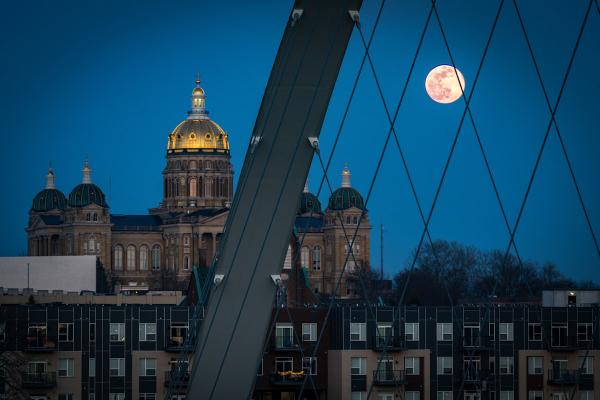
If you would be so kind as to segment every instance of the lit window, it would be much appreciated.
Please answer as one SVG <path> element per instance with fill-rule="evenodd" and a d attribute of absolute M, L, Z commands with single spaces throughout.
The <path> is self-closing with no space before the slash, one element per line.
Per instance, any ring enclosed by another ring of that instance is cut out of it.
<path fill-rule="evenodd" d="M 366 357 L 351 357 L 351 375 L 366 375 Z"/>
<path fill-rule="evenodd" d="M 513 373 L 513 357 L 500 357 L 499 360 L 499 369 L 500 375 L 512 375 Z"/>
<path fill-rule="evenodd" d="M 582 357 L 578 357 L 577 365 L 583 375 L 592 375 L 593 373 L 593 362 L 594 358 L 591 356 L 584 357 L 586 356 Z"/>
<path fill-rule="evenodd" d="M 317 335 L 317 323 L 303 323 L 302 326 L 302 333 L 303 341 L 316 341 Z"/>
<path fill-rule="evenodd" d="M 145 244 L 140 247 L 140 270 L 148 270 L 148 248 Z"/>
<path fill-rule="evenodd" d="M 63 359 L 59 359 L 58 368 L 58 376 L 61 377 L 73 377 L 74 375 L 74 359 L 70 359 L 64 358 Z"/>
<path fill-rule="evenodd" d="M 544 371 L 543 368 L 543 357 L 539 356 L 530 356 L 532 357 L 527 357 L 528 367 L 528 374 L 531 375 L 543 375 Z"/>
<path fill-rule="evenodd" d="M 321 268 L 321 247 L 316 245 L 313 249 L 313 270 L 320 270 Z"/>
<path fill-rule="evenodd" d="M 453 358 L 451 357 L 437 357 L 437 374 L 440 375 L 451 375 L 453 372 Z"/>
<path fill-rule="evenodd" d="M 152 249 L 152 269 L 155 271 L 160 269 L 160 261 L 161 257 L 160 250 L 160 246 L 158 245 L 154 245 Z"/>
<path fill-rule="evenodd" d="M 528 400 L 543 400 L 543 391 L 529 391 L 528 394 Z"/>
<path fill-rule="evenodd" d="M 310 267 L 309 266 L 309 255 L 310 251 L 308 247 L 307 246 L 303 246 L 301 250 L 301 267 L 306 268 Z"/>
<path fill-rule="evenodd" d="M 437 394 L 437 400 L 452 400 L 453 398 L 453 392 L 449 391 L 438 391 Z"/>
<path fill-rule="evenodd" d="M 500 341 L 513 341 L 513 324 L 511 323 L 500 323 L 499 326 L 499 337 Z"/>
<path fill-rule="evenodd" d="M 113 261 L 115 270 L 122 270 L 123 266 L 123 248 L 121 245 L 117 245 L 114 249 L 114 259 Z"/>
<path fill-rule="evenodd" d="M 110 358 L 110 376 L 125 376 L 125 359 L 123 358 Z"/>
<path fill-rule="evenodd" d="M 95 358 L 89 358 L 88 367 L 88 376 L 91 377 L 95 377 L 96 362 Z"/>
<path fill-rule="evenodd" d="M 141 358 L 140 361 L 140 368 L 139 372 L 140 376 L 156 376 L 156 359 L 154 358 Z"/>
<path fill-rule="evenodd" d="M 366 339 L 366 324 L 364 323 L 350 323 L 350 340 L 353 341 L 365 341 Z"/>
<path fill-rule="evenodd" d="M 155 341 L 156 339 L 156 323 L 140 323 L 139 326 L 139 340 L 142 341 Z"/>
<path fill-rule="evenodd" d="M 73 324 L 71 323 L 59 323 L 58 326 L 58 338 L 59 342 L 72 342 L 73 340 Z"/>
<path fill-rule="evenodd" d="M 418 357 L 405 357 L 404 360 L 404 367 L 406 375 L 419 375 L 420 373 L 420 358 Z"/>
<path fill-rule="evenodd" d="M 405 323 L 405 337 L 406 341 L 418 341 L 419 339 L 419 324 L 417 323 Z"/>
<path fill-rule="evenodd" d="M 513 391 L 500 391 L 500 395 L 499 399 L 502 400 L 514 400 L 514 395 Z"/>
<path fill-rule="evenodd" d="M 136 258 L 136 250 L 135 246 L 131 245 L 130 244 L 127 248 L 127 270 L 131 270 L 129 271 L 135 270 Z"/>
<path fill-rule="evenodd" d="M 110 323 L 109 330 L 110 328 L 110 341 L 125 341 L 125 324 L 123 323 Z"/>
<path fill-rule="evenodd" d="M 453 328 L 452 323 L 437 323 L 437 341 L 452 341 L 453 337 Z"/>

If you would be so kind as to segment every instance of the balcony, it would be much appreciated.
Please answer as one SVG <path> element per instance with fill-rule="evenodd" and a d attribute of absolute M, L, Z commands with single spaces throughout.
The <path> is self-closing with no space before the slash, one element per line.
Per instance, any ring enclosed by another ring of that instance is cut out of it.
<path fill-rule="evenodd" d="M 300 347 L 295 341 L 294 337 L 290 335 L 276 335 L 272 341 L 272 347 L 273 351 L 282 351 L 286 352 L 293 351 L 299 351 Z"/>
<path fill-rule="evenodd" d="M 400 370 L 382 369 L 373 371 L 373 384 L 379 386 L 393 386 L 402 385 L 406 383 L 406 379 L 405 370 Z"/>
<path fill-rule="evenodd" d="M 552 368 L 548 370 L 548 384 L 553 385 L 568 386 L 577 384 L 578 380 L 578 371 L 574 370 L 560 370 Z"/>
<path fill-rule="evenodd" d="M 548 351 L 557 352 L 570 352 L 575 351 L 579 349 L 585 350 L 587 347 L 587 342 L 583 342 L 579 347 L 575 336 L 569 337 L 559 337 L 561 338 L 553 337 L 555 338 L 549 337 L 546 341 L 546 346 Z"/>
<path fill-rule="evenodd" d="M 189 352 L 193 351 L 193 345 L 185 343 L 185 337 L 171 337 L 168 341 L 164 351 L 178 353 Z"/>
<path fill-rule="evenodd" d="M 43 373 L 27 373 L 23 374 L 22 379 L 22 387 L 31 389 L 36 388 L 52 388 L 56 386 L 56 372 L 45 372 Z"/>
<path fill-rule="evenodd" d="M 482 350 L 489 349 L 493 344 L 491 338 L 487 336 L 463 336 L 462 339 L 462 344 L 463 348 L 468 349 L 477 349 Z"/>
<path fill-rule="evenodd" d="M 174 376 L 175 371 L 165 371 L 165 376 L 164 383 L 165 387 L 170 385 L 172 380 L 177 379 L 177 381 L 172 383 L 177 383 L 177 386 L 181 388 L 187 388 L 187 386 L 189 382 L 190 377 L 190 373 L 186 371 L 178 379 Z"/>
<path fill-rule="evenodd" d="M 387 335 L 382 335 L 376 334 L 374 338 L 374 344 L 373 349 L 380 352 L 386 350 L 386 352 L 395 352 L 403 350 L 405 347 L 404 338 L 399 336 Z"/>
<path fill-rule="evenodd" d="M 279 371 L 281 372 L 276 372 L 271 375 L 270 381 L 273 386 L 301 386 L 304 380 L 305 374 L 304 376 L 304 371 L 297 372 L 289 371 Z"/>
<path fill-rule="evenodd" d="M 52 352 L 56 350 L 56 343 L 48 339 L 48 336 L 28 336 L 25 338 L 24 349 L 27 352 Z"/>
<path fill-rule="evenodd" d="M 480 383 L 482 378 L 482 373 L 480 369 L 468 368 L 469 369 L 464 369 L 464 382 L 467 383 Z"/>

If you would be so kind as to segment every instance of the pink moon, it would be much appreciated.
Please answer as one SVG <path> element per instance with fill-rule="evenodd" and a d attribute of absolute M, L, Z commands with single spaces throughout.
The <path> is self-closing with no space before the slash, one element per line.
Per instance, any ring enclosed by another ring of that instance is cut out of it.
<path fill-rule="evenodd" d="M 427 93 L 431 99 L 439 103 L 448 104 L 458 100 L 462 95 L 465 88 L 465 81 L 463 75 L 458 69 L 448 65 L 441 65 L 432 69 L 427 76 L 425 82 L 425 86 Z"/>

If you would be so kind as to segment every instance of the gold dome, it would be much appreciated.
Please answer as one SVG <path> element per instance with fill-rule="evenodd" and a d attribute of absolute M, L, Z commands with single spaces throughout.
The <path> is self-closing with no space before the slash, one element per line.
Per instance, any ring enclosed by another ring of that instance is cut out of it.
<path fill-rule="evenodd" d="M 193 89 L 191 99 L 191 109 L 188 113 L 188 118 L 180 123 L 175 128 L 169 135 L 168 140 L 168 153 L 189 152 L 205 152 L 228 153 L 229 147 L 228 134 L 216 123 L 208 117 L 208 112 L 205 108 L 205 100 L 206 96 L 204 91 L 200 86 L 200 80 L 196 78 L 196 87 Z"/>
<path fill-rule="evenodd" d="M 209 119 L 190 119 L 188 118 L 179 124 L 169 135 L 168 146 L 168 150 L 176 152 L 186 150 L 209 152 L 229 152 L 229 143 L 227 133 L 216 123 Z"/>

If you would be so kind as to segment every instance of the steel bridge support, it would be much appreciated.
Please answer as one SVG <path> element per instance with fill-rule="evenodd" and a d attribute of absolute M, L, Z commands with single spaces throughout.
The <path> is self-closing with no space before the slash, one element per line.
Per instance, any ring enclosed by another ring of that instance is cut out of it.
<path fill-rule="evenodd" d="M 251 394 L 269 325 L 276 288 L 271 275 L 280 274 L 292 231 L 300 194 L 307 176 L 323 122 L 357 14 L 349 11 L 359 11 L 362 0 L 296 0 L 274 63 L 251 138 L 232 207 L 215 264 L 214 279 L 216 283 L 211 289 L 204 320 L 200 328 L 187 399 L 247 399 Z"/>

